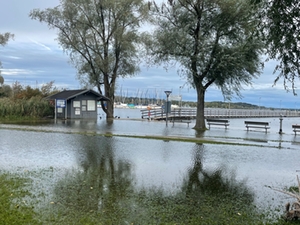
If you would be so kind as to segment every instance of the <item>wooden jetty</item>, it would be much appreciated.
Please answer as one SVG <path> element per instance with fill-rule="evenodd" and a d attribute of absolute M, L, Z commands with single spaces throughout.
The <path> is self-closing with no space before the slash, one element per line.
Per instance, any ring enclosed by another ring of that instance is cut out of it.
<path fill-rule="evenodd" d="M 286 117 L 300 117 L 300 111 L 292 110 L 260 110 L 238 109 L 225 109 L 211 108 L 209 109 L 205 109 L 204 112 L 205 118 L 256 118 L 277 117 L 281 116 Z M 196 118 L 196 108 L 173 108 L 168 115 L 168 120 L 194 119 Z M 166 114 L 163 109 L 141 109 L 141 115 L 142 119 L 159 120 L 166 120 Z"/>

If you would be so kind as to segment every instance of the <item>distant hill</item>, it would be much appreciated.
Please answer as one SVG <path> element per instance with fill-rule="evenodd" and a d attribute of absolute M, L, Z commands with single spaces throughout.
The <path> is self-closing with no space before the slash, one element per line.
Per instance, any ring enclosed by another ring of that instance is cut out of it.
<path fill-rule="evenodd" d="M 211 102 L 205 102 L 205 108 L 217 108 L 246 109 L 275 109 L 273 108 L 267 108 L 263 106 L 259 106 L 248 103 L 242 102 L 231 102 L 213 101 Z M 163 99 L 145 98 L 129 97 L 123 98 L 120 96 L 116 96 L 115 99 L 116 102 L 120 102 L 125 104 L 142 105 L 155 104 L 159 105 L 163 105 L 165 100 Z M 172 104 L 176 104 L 183 107 L 196 107 L 197 103 L 196 102 L 186 101 L 178 102 L 180 101 L 174 101 L 173 99 Z"/>
<path fill-rule="evenodd" d="M 230 103 L 228 102 L 215 101 L 211 102 L 207 102 L 205 103 L 205 107 L 210 108 L 226 108 L 243 109 L 254 109 L 265 108 L 267 107 L 261 106 L 259 106 L 248 103 L 240 102 L 235 103 L 231 102 Z"/>

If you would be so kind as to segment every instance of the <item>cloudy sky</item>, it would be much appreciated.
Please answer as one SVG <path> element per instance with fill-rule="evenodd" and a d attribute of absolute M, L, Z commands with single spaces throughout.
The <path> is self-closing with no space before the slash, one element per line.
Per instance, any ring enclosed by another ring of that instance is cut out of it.
<path fill-rule="evenodd" d="M 0 60 L 2 63 L 2 75 L 5 80 L 5 84 L 11 85 L 12 83 L 17 81 L 26 86 L 38 87 L 51 81 L 55 81 L 55 85 L 60 88 L 73 89 L 82 88 L 79 82 L 76 78 L 76 71 L 69 62 L 69 58 L 63 51 L 55 40 L 57 31 L 48 29 L 47 25 L 30 19 L 28 15 L 31 10 L 36 8 L 43 9 L 50 7 L 54 7 L 59 4 L 59 0 L 28 0 L 24 1 L 16 0 L 9 1 L 2 1 L 0 9 L 0 33 L 9 32 L 15 34 L 15 38 L 8 43 L 5 47 L 0 47 Z M 167 71 L 161 67 L 154 67 L 148 68 L 141 64 L 141 71 L 137 76 L 118 80 L 118 86 L 117 95 L 151 97 L 165 98 L 164 90 L 172 90 L 172 96 L 182 95 L 183 101 L 196 101 L 196 94 L 194 90 L 187 85 L 185 79 L 179 76 L 174 68 L 169 68 Z M 294 96 L 292 92 L 286 92 L 283 87 L 282 81 L 273 87 L 275 76 L 273 72 L 276 62 L 268 62 L 265 66 L 264 70 L 260 77 L 253 81 L 252 87 L 244 87 L 242 93 L 243 99 L 233 98 L 231 102 L 244 102 L 268 107 L 283 108 L 300 108 L 300 100 L 298 96 Z M 224 101 L 220 91 L 212 87 L 206 92 L 206 101 Z M 295 87 L 299 86 L 298 79 Z"/>

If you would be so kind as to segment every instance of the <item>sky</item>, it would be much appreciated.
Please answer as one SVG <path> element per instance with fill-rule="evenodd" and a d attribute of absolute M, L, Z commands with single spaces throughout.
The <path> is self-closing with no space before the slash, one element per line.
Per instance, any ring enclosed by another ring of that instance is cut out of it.
<path fill-rule="evenodd" d="M 70 89 L 78 89 L 83 88 L 77 78 L 76 69 L 70 64 L 68 55 L 65 53 L 56 40 L 57 34 L 57 30 L 50 30 L 46 24 L 29 18 L 29 14 L 32 9 L 39 8 L 39 9 L 52 8 L 59 5 L 59 0 L 28 0 L 24 1 L 16 0 L 2 1 L 0 9 L 0 33 L 10 32 L 15 35 L 14 39 L 10 41 L 5 47 L 0 46 L 0 60 L 2 64 L 1 74 L 4 78 L 4 84 L 10 85 L 16 81 L 25 86 L 40 87 L 44 84 L 54 81 L 54 85 L 59 88 Z M 167 98 L 163 91 L 172 90 L 171 98 L 176 99 L 180 94 L 182 97 L 182 101 L 196 101 L 197 97 L 195 90 L 188 85 L 185 78 L 178 75 L 176 68 L 168 68 L 167 70 L 162 67 L 150 67 L 142 64 L 140 73 L 133 77 L 118 80 L 116 95 L 140 97 L 154 97 L 162 99 Z M 276 76 L 273 72 L 277 62 L 270 61 L 266 63 L 263 71 L 259 78 L 254 80 L 252 86 L 245 86 L 241 93 L 244 98 L 233 97 L 230 102 L 242 102 L 267 107 L 300 109 L 300 100 L 298 96 L 294 96 L 292 91 L 288 92 L 284 89 L 282 79 L 273 87 Z M 225 101 L 220 90 L 210 86 L 206 93 L 205 101 Z M 296 88 L 300 84 L 299 80 L 296 80 Z"/>

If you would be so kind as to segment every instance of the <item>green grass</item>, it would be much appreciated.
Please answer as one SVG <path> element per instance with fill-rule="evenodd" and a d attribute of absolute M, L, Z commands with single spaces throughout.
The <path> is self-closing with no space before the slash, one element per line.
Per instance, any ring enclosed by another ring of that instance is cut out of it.
<path fill-rule="evenodd" d="M 28 203 L 23 199 L 30 196 L 30 192 L 26 190 L 28 180 L 17 176 L 13 176 L 9 174 L 0 174 L 0 225 L 26 224 L 30 225 L 41 224 L 35 219 L 36 215 L 33 206 Z"/>

